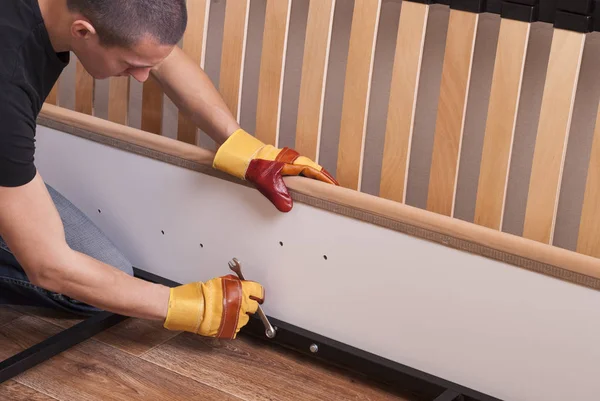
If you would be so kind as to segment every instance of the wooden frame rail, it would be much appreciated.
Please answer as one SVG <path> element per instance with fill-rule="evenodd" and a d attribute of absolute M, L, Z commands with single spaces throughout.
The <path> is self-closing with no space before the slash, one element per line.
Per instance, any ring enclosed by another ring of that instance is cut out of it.
<path fill-rule="evenodd" d="M 592 288 L 600 290 L 600 259 L 596 258 L 456 219 L 450 217 L 342 187 L 336 187 L 301 177 L 285 177 L 285 183 L 289 188 L 294 200 L 333 212 L 466 251 Z M 243 185 L 248 184 L 212 169 L 213 152 L 187 143 L 155 135 L 133 128 L 51 105 L 45 104 L 38 120 L 39 124 L 105 144 L 215 176 Z"/>
<path fill-rule="evenodd" d="M 593 288 L 600 289 L 600 179 L 600 107 L 598 113 L 587 173 L 576 250 L 565 250 L 554 245 L 558 208 L 576 97 L 587 34 L 600 28 L 600 5 L 592 1 L 513 0 L 509 1 L 454 0 L 442 1 L 404 0 L 401 4 L 391 66 L 377 196 L 364 193 L 362 187 L 377 47 L 380 43 L 383 0 L 355 0 L 346 38 L 345 71 L 341 86 L 339 115 L 329 116 L 339 121 L 339 138 L 334 165 L 341 189 L 300 178 L 286 178 L 294 195 L 294 199 L 346 215 Z M 70 111 L 61 107 L 58 94 L 61 80 L 49 95 L 40 117 L 40 123 L 68 132 L 238 182 L 210 168 L 214 153 L 198 146 L 198 128 L 178 113 L 176 139 L 167 138 L 163 132 L 163 94 L 153 78 L 142 84 L 141 130 L 129 126 L 130 79 L 112 77 L 109 83 L 110 100 L 107 120 L 95 117 L 94 98 L 95 83 L 76 60 L 75 107 Z M 247 55 L 253 0 L 226 0 L 224 8 L 218 88 L 236 119 L 240 120 L 242 107 L 252 107 L 256 117 L 255 135 L 265 142 L 280 147 L 282 118 L 294 5 L 295 0 L 266 0 L 259 57 L 256 103 L 242 104 Z M 333 0 L 309 0 L 304 37 L 293 142 L 301 153 L 319 162 L 324 156 L 320 145 L 324 135 L 334 135 L 323 130 L 331 75 L 337 73 L 331 61 L 336 32 L 334 22 L 340 2 Z M 469 99 L 482 13 L 495 13 L 500 20 L 477 180 L 473 222 L 454 218 L 467 115 L 471 105 Z M 425 208 L 421 209 L 407 204 L 407 192 L 418 108 L 432 7 L 448 7 L 448 25 L 443 50 L 437 110 L 429 118 L 435 121 Z M 511 167 L 525 74 L 532 29 L 534 23 L 551 25 L 552 35 L 530 170 L 518 172 Z M 205 67 L 212 7 L 209 0 L 188 1 L 189 24 L 181 46 L 201 67 Z M 529 177 L 522 236 L 504 233 L 509 179 L 519 174 Z"/>

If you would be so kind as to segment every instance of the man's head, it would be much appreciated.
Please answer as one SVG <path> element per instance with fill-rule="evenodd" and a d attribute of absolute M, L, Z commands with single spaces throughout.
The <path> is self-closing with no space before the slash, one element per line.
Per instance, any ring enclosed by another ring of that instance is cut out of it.
<path fill-rule="evenodd" d="M 166 57 L 181 38 L 185 30 L 187 22 L 186 0 L 66 0 L 67 8 L 73 18 L 70 26 L 71 48 L 88 72 L 96 78 L 101 79 L 118 75 L 131 75 L 141 82 L 147 78 L 150 69 Z"/>

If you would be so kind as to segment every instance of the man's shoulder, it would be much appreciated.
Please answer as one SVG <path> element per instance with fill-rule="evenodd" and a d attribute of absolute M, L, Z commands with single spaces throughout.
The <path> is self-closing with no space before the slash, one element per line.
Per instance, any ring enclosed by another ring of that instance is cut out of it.
<path fill-rule="evenodd" d="M 20 58 L 20 50 L 22 46 L 34 32 L 36 26 L 40 23 L 39 18 L 33 6 L 32 0 L 9 0 L 2 3 L 2 11 L 0 14 L 0 46 L 0 76 L 8 80 L 12 76 Z"/>

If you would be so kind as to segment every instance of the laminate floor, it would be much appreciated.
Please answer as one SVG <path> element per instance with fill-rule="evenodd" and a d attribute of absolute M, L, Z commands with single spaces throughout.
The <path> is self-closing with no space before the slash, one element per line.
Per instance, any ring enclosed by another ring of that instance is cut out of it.
<path fill-rule="evenodd" d="M 271 346 L 242 334 L 236 340 L 228 341 L 207 338 L 182 332 L 172 332 L 163 328 L 160 323 L 130 318 L 113 327 L 0 385 L 0 401 L 59 401 L 210 400 L 255 400 L 259 401 L 318 400 L 352 400 L 413 401 L 410 395 L 395 393 L 365 379 L 333 367 L 323 365 L 291 351 Z M 28 307 L 0 307 L 0 361 L 5 359 L 77 323 L 82 320 L 54 311 Z"/>

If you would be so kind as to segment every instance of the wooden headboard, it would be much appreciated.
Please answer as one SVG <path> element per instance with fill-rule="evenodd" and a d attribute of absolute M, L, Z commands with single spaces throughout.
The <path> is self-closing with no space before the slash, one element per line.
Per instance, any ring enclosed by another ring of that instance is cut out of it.
<path fill-rule="evenodd" d="M 600 290 L 600 125 L 597 120 L 600 89 L 594 64 L 600 54 L 597 34 L 594 1 L 560 0 L 556 1 L 514 0 L 508 1 L 452 0 L 444 2 L 380 0 L 188 0 L 189 22 L 181 47 L 206 71 L 243 127 L 274 146 L 287 145 L 318 161 L 334 173 L 343 188 L 334 188 L 300 178 L 287 179 L 295 199 L 400 231 Z M 131 143 L 204 166 L 208 174 L 215 144 L 174 110 L 153 78 L 142 85 L 125 77 L 95 82 L 73 57 L 73 67 L 62 75 L 40 115 L 40 123 L 103 142 L 107 136 L 117 141 L 110 144 Z"/>

